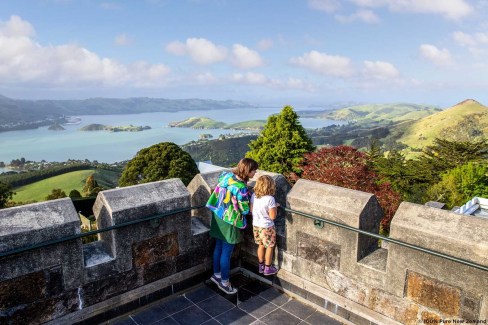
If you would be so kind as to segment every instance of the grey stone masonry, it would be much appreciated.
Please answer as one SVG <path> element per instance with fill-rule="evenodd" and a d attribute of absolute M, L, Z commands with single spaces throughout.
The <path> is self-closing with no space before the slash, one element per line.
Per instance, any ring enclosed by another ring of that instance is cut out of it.
<path fill-rule="evenodd" d="M 79 217 L 70 198 L 65 198 L 42 203 L 38 203 L 0 210 L 0 252 L 5 252 L 38 244 L 43 242 L 62 238 L 81 233 Z M 69 288 L 77 287 L 82 279 L 80 272 L 83 264 L 83 259 L 80 253 L 82 245 L 80 239 L 33 251 L 27 252 L 0 260 L 0 281 L 14 278 L 30 272 L 42 270 L 46 268 L 62 266 L 64 285 Z"/>

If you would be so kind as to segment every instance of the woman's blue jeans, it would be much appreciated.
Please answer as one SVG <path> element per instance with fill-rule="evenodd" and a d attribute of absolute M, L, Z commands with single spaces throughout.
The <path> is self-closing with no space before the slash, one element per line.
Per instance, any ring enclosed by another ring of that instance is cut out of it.
<path fill-rule="evenodd" d="M 213 268 L 214 274 L 221 272 L 221 279 L 225 281 L 229 280 L 230 272 L 230 263 L 231 257 L 235 244 L 230 244 L 222 240 L 216 239 L 216 242 L 213 257 Z"/>

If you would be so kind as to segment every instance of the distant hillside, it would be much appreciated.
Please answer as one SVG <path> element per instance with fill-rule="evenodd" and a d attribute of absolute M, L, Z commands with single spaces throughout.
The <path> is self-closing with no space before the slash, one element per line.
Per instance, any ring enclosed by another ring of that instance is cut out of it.
<path fill-rule="evenodd" d="M 351 106 L 340 109 L 324 111 L 302 111 L 298 113 L 302 117 L 311 117 L 335 120 L 342 120 L 363 123 L 373 122 L 388 123 L 419 119 L 440 111 L 440 109 L 433 106 L 422 105 L 403 103 L 396 103 L 392 104 L 371 104 Z"/>
<path fill-rule="evenodd" d="M 479 137 L 488 137 L 488 107 L 487 107 L 472 99 L 468 99 L 440 112 L 433 114 L 411 123 L 396 126 L 392 131 L 400 135 L 397 141 L 406 145 L 414 149 L 420 149 L 428 145 L 432 145 L 435 138 L 443 138 L 452 141 L 471 141 Z"/>
<path fill-rule="evenodd" d="M 137 132 L 150 129 L 152 128 L 149 126 L 135 126 L 131 125 L 127 126 L 114 126 L 98 124 L 90 124 L 78 129 L 81 131 L 101 131 L 103 130 L 113 132 Z"/>
<path fill-rule="evenodd" d="M 3 131 L 35 128 L 44 125 L 51 125 L 54 121 L 58 121 L 62 123 L 65 116 L 80 115 L 135 114 L 149 112 L 173 112 L 187 110 L 210 110 L 254 107 L 251 104 L 240 101 L 229 100 L 221 101 L 206 99 L 178 99 L 148 98 L 144 97 L 138 98 L 128 98 L 124 99 L 116 98 L 94 98 L 82 100 L 21 100 L 8 98 L 0 95 L 0 132 Z"/>
<path fill-rule="evenodd" d="M 213 164 L 224 167 L 230 167 L 236 164 L 244 157 L 246 152 L 249 151 L 248 145 L 251 141 L 256 139 L 258 135 L 245 135 L 245 136 L 196 142 L 196 141 L 191 142 L 182 146 L 182 149 L 189 153 L 195 161 L 206 161 L 210 160 Z"/>
<path fill-rule="evenodd" d="M 237 123 L 231 124 L 227 124 L 223 122 L 216 121 L 212 119 L 204 117 L 191 117 L 182 121 L 173 122 L 169 123 L 169 127 L 182 127 L 198 129 L 224 129 L 247 130 L 261 130 L 264 126 L 266 122 L 265 120 L 259 120 L 245 121 Z"/>

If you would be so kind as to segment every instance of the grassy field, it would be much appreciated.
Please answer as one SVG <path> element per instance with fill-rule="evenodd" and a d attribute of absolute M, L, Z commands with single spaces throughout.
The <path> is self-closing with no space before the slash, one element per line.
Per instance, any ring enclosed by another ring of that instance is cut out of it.
<path fill-rule="evenodd" d="M 115 187 L 120 175 L 114 171 L 102 170 L 96 169 L 98 170 L 84 170 L 76 171 L 53 177 L 14 189 L 15 194 L 12 200 L 17 202 L 36 201 L 44 201 L 47 195 L 51 193 L 52 189 L 61 188 L 68 196 L 71 190 L 76 189 L 81 193 L 87 177 L 93 175 L 99 184 L 105 188 L 111 188 Z"/>

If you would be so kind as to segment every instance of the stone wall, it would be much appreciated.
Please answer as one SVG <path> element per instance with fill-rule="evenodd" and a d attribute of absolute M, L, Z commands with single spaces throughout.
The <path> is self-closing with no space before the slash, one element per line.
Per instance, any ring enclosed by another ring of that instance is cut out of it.
<path fill-rule="evenodd" d="M 69 324 L 85 321 L 93 323 L 116 316 L 138 306 L 172 294 L 206 278 L 210 264 L 210 245 L 208 231 L 198 220 L 192 220 L 190 210 L 156 219 L 101 233 L 98 241 L 85 245 L 78 239 L 61 243 L 0 259 L 0 324 L 36 324 L 50 321 Z M 179 178 L 100 192 L 93 208 L 99 228 L 115 226 L 175 210 L 190 207 L 190 193 Z M 70 199 L 60 199 L 47 202 L 0 210 L 0 253 L 80 233 L 80 219 Z"/>
<path fill-rule="evenodd" d="M 279 247 L 276 262 L 282 267 L 274 282 L 284 288 L 293 287 L 298 295 L 310 300 L 312 296 L 325 308 L 330 304 L 349 310 L 341 316 L 351 319 L 356 318 L 353 323 L 364 324 L 389 322 L 407 324 L 425 323 L 427 318 L 433 322 L 441 320 L 486 320 L 488 316 L 488 272 L 392 243 L 388 245 L 389 249 L 379 248 L 374 239 L 367 239 L 355 232 L 327 224 L 322 228 L 316 227 L 312 219 L 291 212 L 286 218 L 286 249 Z M 401 241 L 488 266 L 488 220 L 477 217 L 461 215 L 452 212 L 404 202 L 392 220 L 390 237 Z M 376 199 L 370 194 L 304 180 L 299 180 L 288 194 L 286 203 L 288 208 L 368 231 L 377 233 L 382 214 Z M 245 251 L 243 258 L 255 263 L 254 249 Z"/>
<path fill-rule="evenodd" d="M 206 209 L 188 211 L 102 233 L 99 241 L 84 245 L 77 239 L 6 257 L 0 258 L 0 323 L 97 323 L 174 293 L 202 281 L 209 275 L 211 246 L 208 230 L 210 215 Z M 279 240 L 274 260 L 281 268 L 278 275 L 267 280 L 289 293 L 301 297 L 356 324 L 415 324 L 445 320 L 486 320 L 488 316 L 488 272 L 392 243 L 382 249 L 372 237 L 328 224 L 315 224 L 313 219 L 279 209 L 276 225 Z M 488 220 L 404 202 L 393 218 L 389 237 L 480 264 L 488 267 Z M 93 208 L 99 228 L 110 227 L 179 209 L 203 205 L 216 185 L 220 171 L 197 175 L 186 188 L 180 180 L 175 179 L 100 192 Z M 277 183 L 276 201 L 290 209 L 371 232 L 377 233 L 382 212 L 375 197 L 370 194 L 300 179 L 292 188 L 282 175 L 259 170 L 254 179 L 263 174 L 271 175 Z M 0 210 L 0 253 L 81 233 L 78 214 L 68 198 L 53 201 Z M 257 270 L 256 247 L 252 239 L 251 226 L 245 232 L 245 240 L 235 251 L 233 263 L 248 275 Z"/>

